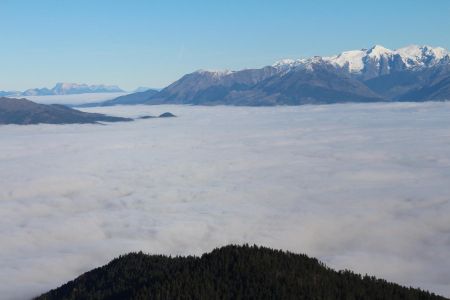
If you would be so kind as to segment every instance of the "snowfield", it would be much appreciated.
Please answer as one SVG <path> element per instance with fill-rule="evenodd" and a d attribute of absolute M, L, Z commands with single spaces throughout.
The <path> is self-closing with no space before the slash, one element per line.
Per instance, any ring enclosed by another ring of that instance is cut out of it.
<path fill-rule="evenodd" d="M 303 253 L 320 258 L 333 268 L 346 268 L 450 296 L 450 103 L 435 103 L 358 104 L 288 107 L 123 106 L 85 109 L 120 116 L 158 115 L 169 110 L 179 117 L 168 119 L 150 119 L 104 125 L 62 125 L 0 126 L 0 294 L 3 299 L 26 299 L 55 287 L 126 252 L 142 250 L 149 253 L 198 254 L 229 243 L 253 243 Z"/>

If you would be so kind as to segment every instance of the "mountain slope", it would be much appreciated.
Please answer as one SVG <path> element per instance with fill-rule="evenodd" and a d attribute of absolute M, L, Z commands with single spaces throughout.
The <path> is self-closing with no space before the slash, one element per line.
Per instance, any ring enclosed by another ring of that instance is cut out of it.
<path fill-rule="evenodd" d="M 301 65 L 281 76 L 274 76 L 256 85 L 255 89 L 261 90 L 265 94 L 271 96 L 275 95 L 276 104 L 298 105 L 303 104 L 320 104 L 350 102 L 369 102 L 380 101 L 384 100 L 362 83 L 343 72 L 336 71 L 333 66 L 319 58 L 310 60 L 307 65 Z"/>
<path fill-rule="evenodd" d="M 389 74 L 368 80 L 364 82 L 367 86 L 375 92 L 387 98 L 399 101 L 448 100 L 450 99 L 450 65 L 441 64 L 433 67 L 415 71 L 409 70 Z"/>
<path fill-rule="evenodd" d="M 421 75 L 423 83 L 403 94 L 398 98 L 401 100 L 405 100 L 420 101 L 421 99 L 438 100 L 450 100 L 450 64 L 448 65 L 442 65 L 429 69 L 422 71 Z"/>
<path fill-rule="evenodd" d="M 450 100 L 450 76 L 446 76 L 442 78 L 437 82 L 427 86 L 421 88 L 411 93 L 408 93 L 402 96 L 401 100 L 409 100 L 420 101 L 421 99 L 438 100 Z"/>
<path fill-rule="evenodd" d="M 0 98 L 0 124 L 17 124 L 22 125 L 46 123 L 51 124 L 91 123 L 102 122 L 108 122 L 131 121 L 131 119 L 126 118 L 114 117 L 101 114 L 83 112 L 60 105 L 50 105 L 38 104 L 25 99 Z"/>
<path fill-rule="evenodd" d="M 91 103 L 80 105 L 78 106 L 81 107 L 88 107 L 103 106 L 126 105 L 134 105 L 141 104 L 146 101 L 150 98 L 158 93 L 158 90 L 149 89 L 147 90 L 142 92 L 138 92 L 126 95 L 120 96 L 116 98 L 109 100 L 101 102 Z"/>
<path fill-rule="evenodd" d="M 139 253 L 132 253 L 115 259 L 105 266 L 92 270 L 58 288 L 36 298 L 41 300 L 62 299 L 392 299 L 445 299 L 418 289 L 407 288 L 372 277 L 366 276 L 362 277 L 349 271 L 337 272 L 328 268 L 317 260 L 306 256 L 253 246 L 227 246 L 198 257 L 169 257 L 157 255 L 152 256 Z"/>
<path fill-rule="evenodd" d="M 160 104 L 165 103 L 188 104 L 207 104 L 222 103 L 227 95 L 231 92 L 251 89 L 254 85 L 263 80 L 272 76 L 278 72 L 274 67 L 265 67 L 260 69 L 248 69 L 234 72 L 230 71 L 217 72 L 200 70 L 184 76 L 179 80 L 165 88 L 155 95 L 147 99 L 146 104 Z"/>
<path fill-rule="evenodd" d="M 357 80 L 337 70 L 329 63 L 320 59 L 312 59 L 306 64 L 299 65 L 285 73 L 281 68 L 268 67 L 257 70 L 247 70 L 225 73 L 218 73 L 205 71 L 188 74 L 178 81 L 164 89 L 154 96 L 149 98 L 146 104 L 176 103 L 181 104 L 211 105 L 215 104 L 238 105 L 288 105 L 332 103 L 356 101 L 366 102 L 371 101 L 381 101 L 382 99 Z"/>

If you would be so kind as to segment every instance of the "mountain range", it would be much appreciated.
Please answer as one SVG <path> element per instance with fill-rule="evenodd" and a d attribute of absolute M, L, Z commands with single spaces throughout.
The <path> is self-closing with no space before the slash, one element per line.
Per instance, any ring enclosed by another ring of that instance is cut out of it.
<path fill-rule="evenodd" d="M 35 88 L 26 90 L 22 92 L 16 91 L 0 91 L 0 96 L 13 96 L 17 97 L 26 96 L 37 96 L 60 95 L 80 94 L 89 93 L 110 93 L 123 92 L 125 91 L 115 85 L 94 85 L 71 83 L 58 83 L 52 88 Z"/>
<path fill-rule="evenodd" d="M 212 71 L 200 70 L 186 75 L 160 91 L 151 91 L 129 94 L 113 100 L 102 105 L 131 104 L 154 104 L 247 105 L 253 106 L 280 105 L 321 104 L 350 102 L 407 101 L 450 100 L 450 54 L 445 48 L 414 45 L 394 50 L 377 45 L 369 49 L 346 51 L 335 56 L 323 57 L 317 56 L 301 59 L 284 59 L 272 65 L 257 69 L 246 69 L 238 71 Z"/>

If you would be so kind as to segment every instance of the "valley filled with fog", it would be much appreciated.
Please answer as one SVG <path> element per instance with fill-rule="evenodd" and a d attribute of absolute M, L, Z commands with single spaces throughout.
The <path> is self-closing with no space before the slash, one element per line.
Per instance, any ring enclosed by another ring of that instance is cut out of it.
<path fill-rule="evenodd" d="M 0 250 L 0 296 L 19 299 L 35 296 L 59 285 L 126 252 L 141 250 L 148 253 L 181 254 L 198 254 L 229 243 L 252 243 L 316 256 L 335 269 L 349 269 L 450 296 L 450 102 L 429 102 L 425 103 L 407 103 L 349 104 L 285 107 L 123 106 L 82 109 L 89 112 L 100 112 L 116 116 L 135 117 L 160 114 L 169 110 L 179 117 L 168 119 L 149 119 L 102 125 L 62 125 L 0 126 L 0 228 L 2 240 Z"/>
<path fill-rule="evenodd" d="M 107 100 L 113 99 L 120 96 L 126 95 L 126 93 L 119 93 L 88 93 L 78 94 L 58 95 L 36 96 L 25 96 L 26 99 L 30 100 L 37 103 L 46 104 L 53 104 L 76 105 L 81 105 L 90 103 L 95 102 L 101 102 Z M 24 98 L 24 97 L 15 97 L 18 98 Z"/>

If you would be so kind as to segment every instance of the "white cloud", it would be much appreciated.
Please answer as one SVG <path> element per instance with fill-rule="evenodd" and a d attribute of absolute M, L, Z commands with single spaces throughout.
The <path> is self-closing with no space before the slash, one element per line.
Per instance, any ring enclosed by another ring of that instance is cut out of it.
<path fill-rule="evenodd" d="M 114 257 L 132 250 L 171 254 L 198 254 L 228 243 L 254 243 L 317 256 L 335 268 L 349 268 L 358 272 L 372 274 L 407 285 L 417 286 L 450 296 L 450 147 L 450 103 L 400 104 L 349 104 L 341 105 L 263 108 L 167 106 L 137 106 L 88 109 L 117 115 L 136 116 L 170 111 L 180 116 L 174 119 L 152 119 L 106 125 L 74 125 L 0 126 L 0 294 L 7 299 L 21 299 L 33 296 L 59 285 L 94 267 L 104 264 Z"/>

